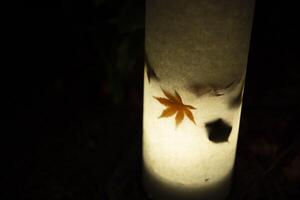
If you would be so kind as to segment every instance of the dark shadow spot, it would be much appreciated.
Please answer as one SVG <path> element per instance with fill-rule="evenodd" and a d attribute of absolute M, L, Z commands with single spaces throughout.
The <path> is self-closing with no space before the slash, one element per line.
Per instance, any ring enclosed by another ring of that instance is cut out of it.
<path fill-rule="evenodd" d="M 238 107 L 241 103 L 242 102 L 242 98 L 243 94 L 242 96 L 243 88 L 244 88 L 242 85 L 237 95 L 229 100 L 229 106 L 228 104 L 229 109 L 234 109 Z"/>
<path fill-rule="evenodd" d="M 205 182 L 208 182 L 209 180 L 209 178 L 207 178 L 206 177 Z"/>
<path fill-rule="evenodd" d="M 152 78 L 153 79 L 157 81 L 158 81 L 160 80 L 156 74 L 153 68 L 152 67 L 151 63 L 150 63 L 147 55 L 145 55 L 145 60 L 146 64 L 147 76 L 149 84 Z"/>
<path fill-rule="evenodd" d="M 208 132 L 208 136 L 209 140 L 215 143 L 225 142 L 228 141 L 232 128 L 232 126 L 231 126 L 225 122 L 220 118 L 219 119 L 206 123 L 205 126 Z"/>

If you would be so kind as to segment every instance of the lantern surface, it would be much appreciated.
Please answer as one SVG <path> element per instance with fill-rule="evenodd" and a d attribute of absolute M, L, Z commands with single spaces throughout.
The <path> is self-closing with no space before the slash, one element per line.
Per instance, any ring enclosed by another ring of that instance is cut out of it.
<path fill-rule="evenodd" d="M 243 91 L 246 72 L 247 60 L 254 7 L 254 0 L 147 0 L 146 7 L 146 59 L 144 75 L 143 143 L 144 179 L 146 190 L 155 199 L 216 199 L 224 199 L 229 192 L 231 175 L 233 170 L 238 136 Z"/>

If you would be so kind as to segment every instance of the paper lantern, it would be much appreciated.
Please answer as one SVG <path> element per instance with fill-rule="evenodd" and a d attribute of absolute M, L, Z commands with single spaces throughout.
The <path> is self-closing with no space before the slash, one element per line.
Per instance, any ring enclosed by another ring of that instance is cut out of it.
<path fill-rule="evenodd" d="M 231 175 L 233 170 L 238 135 L 243 92 L 254 6 L 254 0 L 218 0 L 147 0 L 146 7 L 146 58 L 144 78 L 143 145 L 144 175 L 145 188 L 154 199 L 215 199 L 224 199 L 229 192 Z"/>

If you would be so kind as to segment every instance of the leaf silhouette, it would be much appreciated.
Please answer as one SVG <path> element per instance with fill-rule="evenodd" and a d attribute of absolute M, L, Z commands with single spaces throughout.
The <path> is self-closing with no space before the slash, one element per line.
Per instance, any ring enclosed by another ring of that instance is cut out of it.
<path fill-rule="evenodd" d="M 175 118 L 176 126 L 177 126 L 183 121 L 185 114 L 195 125 L 196 123 L 194 117 L 190 109 L 196 109 L 196 108 L 190 105 L 188 105 L 184 104 L 180 95 L 175 90 L 175 95 L 174 95 L 169 92 L 162 89 L 162 90 L 164 94 L 167 98 L 161 97 L 154 97 L 158 102 L 167 107 L 162 113 L 159 118 L 161 118 L 170 117 L 176 114 Z"/>
<path fill-rule="evenodd" d="M 226 123 L 222 118 L 219 118 L 215 120 L 207 123 L 205 124 L 206 130 L 207 128 L 208 136 L 209 140 L 215 143 L 227 142 L 232 130 L 232 126 Z"/>
<path fill-rule="evenodd" d="M 195 95 L 199 97 L 206 94 L 209 94 L 213 96 L 218 96 L 216 97 L 222 96 L 227 92 L 231 91 L 232 89 L 236 87 L 240 80 L 239 79 L 231 82 L 226 85 L 220 86 L 222 85 L 205 85 L 196 83 L 189 86 L 189 88 Z"/>
<path fill-rule="evenodd" d="M 231 99 L 230 98 L 229 104 L 229 108 L 232 109 L 239 107 L 240 103 L 241 104 L 243 96 L 243 94 L 244 82 L 241 87 L 240 85 L 239 91 L 237 95 Z"/>
<path fill-rule="evenodd" d="M 148 82 L 150 83 L 151 79 L 153 79 L 157 81 L 158 81 L 160 80 L 156 74 L 149 61 L 147 54 L 146 53 L 145 58 L 146 66 Z"/>

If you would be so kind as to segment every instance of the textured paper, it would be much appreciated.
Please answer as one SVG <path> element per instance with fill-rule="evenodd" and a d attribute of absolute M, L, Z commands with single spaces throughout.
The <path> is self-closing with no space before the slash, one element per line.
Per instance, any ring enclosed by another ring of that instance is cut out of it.
<path fill-rule="evenodd" d="M 244 82 L 245 78 L 254 4 L 253 0 L 214 1 L 210 0 L 148 0 L 146 6 L 146 59 L 144 79 L 143 155 L 145 168 L 145 180 L 147 188 L 154 197 L 165 199 L 173 195 L 172 199 L 191 199 L 195 198 L 220 199 L 225 197 L 229 187 L 231 173 L 233 168 L 238 134 Z M 189 105 L 197 109 L 189 109 L 192 114 L 192 118 L 185 109 L 184 105 Z M 176 100 L 179 95 L 182 102 Z M 180 112 L 184 113 L 183 120 Z M 169 113 L 164 110 L 171 109 Z"/>

